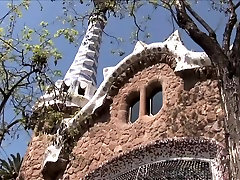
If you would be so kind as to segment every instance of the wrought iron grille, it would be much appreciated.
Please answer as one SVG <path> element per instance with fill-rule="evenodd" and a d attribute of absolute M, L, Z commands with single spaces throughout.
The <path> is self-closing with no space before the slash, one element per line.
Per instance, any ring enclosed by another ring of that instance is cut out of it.
<path fill-rule="evenodd" d="M 156 162 L 150 164 L 146 164 L 134 169 L 130 170 L 119 175 L 111 179 L 118 180 L 212 180 L 212 175 L 209 162 L 198 160 L 181 160 L 177 159 L 179 160 L 171 160 Z"/>

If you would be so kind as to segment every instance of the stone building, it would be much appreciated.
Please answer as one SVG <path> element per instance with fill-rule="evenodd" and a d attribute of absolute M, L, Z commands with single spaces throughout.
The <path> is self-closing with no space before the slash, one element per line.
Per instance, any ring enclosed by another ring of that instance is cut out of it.
<path fill-rule="evenodd" d="M 216 74 L 206 54 L 201 52 L 193 52 L 186 49 L 181 40 L 177 31 L 170 36 L 166 41 L 147 45 L 141 42 L 137 43 L 134 50 L 114 67 L 104 69 L 104 81 L 96 89 L 96 70 L 102 30 L 105 24 L 104 15 L 93 17 L 94 21 L 90 20 L 88 30 L 70 69 L 64 79 L 56 82 L 57 89 L 44 95 L 36 105 L 35 109 L 36 119 L 38 126 L 30 144 L 22 165 L 19 179 L 68 179 L 72 180 L 79 179 L 147 179 L 206 180 L 211 179 L 218 180 L 227 178 L 225 139 L 223 120 L 224 115 L 220 102 L 220 96 Z M 62 115 L 59 121 L 49 128 L 49 120 L 45 117 L 36 118 L 43 110 L 47 113 L 49 109 Z"/>

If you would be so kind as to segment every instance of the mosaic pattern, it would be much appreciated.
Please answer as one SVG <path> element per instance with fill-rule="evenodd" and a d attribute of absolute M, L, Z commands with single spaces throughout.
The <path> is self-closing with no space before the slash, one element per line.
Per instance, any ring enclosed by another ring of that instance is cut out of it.
<path fill-rule="evenodd" d="M 224 156 L 225 158 L 223 147 L 214 141 L 207 139 L 196 139 L 182 138 L 180 139 L 169 139 L 165 140 L 157 141 L 146 146 L 135 149 L 125 154 L 122 154 L 108 162 L 104 164 L 93 172 L 86 176 L 86 179 L 132 179 L 130 178 L 136 179 L 137 175 L 136 173 L 140 170 L 145 173 L 145 178 L 147 174 L 154 176 L 154 172 L 159 172 L 159 176 L 164 178 L 167 177 L 175 179 L 183 174 L 188 175 L 193 177 L 197 174 L 194 172 L 199 172 L 195 179 L 209 179 L 212 175 L 217 179 L 223 179 L 224 175 L 227 171 L 224 167 Z M 180 174 L 176 173 L 179 169 Z M 144 171 L 148 166 L 148 170 Z M 211 170 L 209 169 L 211 164 Z"/>
<path fill-rule="evenodd" d="M 73 91 L 70 93 L 78 93 L 78 88 L 79 84 L 82 89 L 86 89 L 86 93 L 90 93 L 84 95 L 89 99 L 92 97 L 96 90 L 96 77 L 98 61 L 100 47 L 102 36 L 103 30 L 106 24 L 106 18 L 104 14 L 102 13 L 103 14 L 94 15 L 90 16 L 88 28 L 73 62 L 66 74 L 64 78 L 64 81 L 67 86 L 71 86 L 69 91 Z M 89 90 L 85 88 L 90 88 Z M 90 86 L 92 87 L 87 87 Z"/>
<path fill-rule="evenodd" d="M 106 18 L 104 13 L 96 14 L 93 13 L 90 17 L 88 21 L 88 28 L 81 44 L 72 64 L 66 74 L 64 80 L 60 80 L 55 83 L 56 87 L 62 91 L 57 90 L 54 92 L 47 93 L 41 97 L 39 102 L 34 106 L 39 107 L 57 104 L 63 104 L 69 107 L 83 107 L 94 94 L 96 90 L 96 73 L 98 61 L 100 47 L 103 30 L 105 26 L 106 22 Z M 72 123 L 71 118 L 65 118 L 62 122 L 67 121 L 68 125 L 64 126 L 63 130 L 61 129 L 57 130 L 56 139 L 54 140 L 53 145 L 51 145 L 46 149 L 45 154 L 46 157 L 43 164 L 44 165 L 48 162 L 56 162 L 62 148 L 59 144 L 63 144 L 63 136 L 60 134 L 65 134 L 67 129 L 65 127 L 67 126 Z M 54 142 L 58 142 L 56 144 L 55 146 Z M 66 96 L 62 96 L 63 93 Z"/>
<path fill-rule="evenodd" d="M 88 23 L 88 28 L 80 46 L 76 55 L 63 80 L 59 80 L 55 82 L 56 89 L 46 93 L 40 97 L 39 101 L 35 105 L 35 109 L 43 106 L 47 106 L 57 104 L 65 104 L 69 107 L 82 107 L 91 99 L 95 92 L 97 88 L 96 83 L 96 77 L 98 62 L 99 53 L 102 36 L 103 30 L 106 24 L 106 18 L 104 14 L 94 15 L 94 14 L 89 17 Z M 65 95 L 66 97 L 69 93 L 71 96 L 71 101 L 66 101 Z"/>
<path fill-rule="evenodd" d="M 198 160 L 171 160 L 167 161 L 163 161 L 144 165 L 124 173 L 121 175 L 117 177 L 113 178 L 113 180 L 148 180 L 152 179 L 171 180 L 210 180 L 212 179 L 212 175 L 210 165 L 210 164 L 211 163 Z"/>

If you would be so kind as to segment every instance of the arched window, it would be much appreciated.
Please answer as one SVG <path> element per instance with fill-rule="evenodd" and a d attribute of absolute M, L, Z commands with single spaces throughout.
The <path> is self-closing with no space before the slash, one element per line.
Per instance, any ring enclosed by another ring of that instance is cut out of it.
<path fill-rule="evenodd" d="M 139 115 L 139 99 L 138 101 L 133 104 L 133 105 L 129 107 L 129 122 L 133 123 L 138 119 Z"/>
<path fill-rule="evenodd" d="M 128 106 L 129 104 L 128 109 L 128 120 L 130 123 L 134 123 L 139 117 L 140 101 L 140 96 L 139 92 L 134 92 L 130 94 L 128 100 Z"/>
<path fill-rule="evenodd" d="M 146 105 L 147 115 L 155 115 L 159 112 L 162 107 L 163 103 L 163 99 L 162 88 L 160 84 L 161 83 L 155 83 L 151 84 L 148 88 L 147 86 L 147 99 L 146 103 L 147 103 Z"/>
<path fill-rule="evenodd" d="M 162 107 L 163 103 L 163 97 L 162 88 L 161 84 L 157 81 L 154 81 L 147 86 L 146 91 L 141 91 L 141 93 L 146 93 L 145 95 L 141 94 L 142 100 L 141 99 L 142 102 L 140 104 L 140 92 L 135 91 L 129 94 L 127 98 L 127 108 L 128 114 L 126 118 L 128 118 L 128 122 L 133 123 L 138 119 L 140 114 L 143 115 L 147 115 L 151 116 L 155 115 L 159 112 Z M 145 96 L 146 98 L 146 99 L 144 98 Z"/>
<path fill-rule="evenodd" d="M 85 89 L 82 89 L 80 85 L 79 84 L 78 90 L 78 94 L 84 96 L 85 94 Z"/>

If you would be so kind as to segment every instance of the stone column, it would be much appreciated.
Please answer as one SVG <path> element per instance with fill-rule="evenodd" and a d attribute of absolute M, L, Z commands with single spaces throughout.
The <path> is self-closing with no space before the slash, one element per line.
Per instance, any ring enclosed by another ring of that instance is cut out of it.
<path fill-rule="evenodd" d="M 139 112 L 139 117 L 146 115 L 147 111 L 146 113 L 146 87 L 142 87 L 140 90 L 140 105 L 139 103 L 140 107 Z"/>

